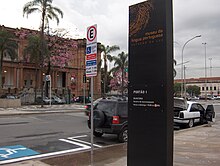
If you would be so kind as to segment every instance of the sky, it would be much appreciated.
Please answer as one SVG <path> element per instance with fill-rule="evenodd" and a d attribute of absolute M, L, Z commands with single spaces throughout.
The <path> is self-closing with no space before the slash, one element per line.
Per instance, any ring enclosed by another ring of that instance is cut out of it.
<path fill-rule="evenodd" d="M 186 68 L 185 72 L 186 78 L 196 78 L 205 76 L 205 62 L 207 67 L 206 70 L 208 77 L 213 76 L 220 76 L 220 0 L 173 0 L 173 19 L 174 41 L 174 58 L 177 62 L 175 68 L 177 72 L 176 78 L 181 78 L 181 61 L 183 45 L 190 39 L 198 35 L 202 36 L 191 41 L 185 46 L 183 54 L 184 64 Z M 143 1 L 145 0 L 66 0 L 53 0 L 53 5 L 61 9 L 64 13 L 63 19 L 60 19 L 60 23 L 57 27 L 56 21 L 50 21 L 50 27 L 55 28 L 63 28 L 67 30 L 72 38 L 86 38 L 86 31 L 87 27 L 92 25 L 97 24 L 98 34 L 98 41 L 105 45 L 116 45 L 120 46 L 120 51 L 113 53 L 114 56 L 123 51 L 128 53 L 128 18 L 129 6 Z M 32 29 L 38 29 L 40 25 L 40 14 L 38 13 L 23 17 L 22 9 L 24 5 L 31 0 L 0 0 L 0 25 L 3 25 L 7 27 L 18 28 L 22 27 Z M 205 45 L 201 43 L 207 43 Z"/>

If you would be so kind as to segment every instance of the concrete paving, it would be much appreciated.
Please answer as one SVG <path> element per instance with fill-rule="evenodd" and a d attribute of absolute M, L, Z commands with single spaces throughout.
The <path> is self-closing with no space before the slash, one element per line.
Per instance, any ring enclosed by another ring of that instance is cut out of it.
<path fill-rule="evenodd" d="M 173 166 L 220 166 L 220 143 L 219 139 L 220 137 L 220 122 L 217 120 L 216 122 L 188 129 L 179 130 L 174 132 L 174 159 Z M 79 153 L 70 153 L 65 155 L 48 158 L 44 158 L 27 161 L 11 164 L 7 164 L 7 166 L 15 166 L 19 165 L 24 166 L 49 166 L 47 165 L 56 166 L 87 166 L 91 165 L 98 166 L 123 166 L 127 165 L 127 146 L 128 145 L 124 144 L 117 145 L 96 149 L 92 156 L 90 151 L 86 151 Z M 26 112 L 23 110 L 16 110 L 22 112 Z M 48 111 L 41 111 L 42 114 Z M 15 113 L 16 109 L 12 112 Z M 59 111 L 65 111 L 64 109 Z"/>

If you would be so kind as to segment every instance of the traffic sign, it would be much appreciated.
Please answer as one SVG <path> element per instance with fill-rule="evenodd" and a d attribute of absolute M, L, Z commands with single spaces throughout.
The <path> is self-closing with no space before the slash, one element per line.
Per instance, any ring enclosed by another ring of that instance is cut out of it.
<path fill-rule="evenodd" d="M 94 25 L 87 28 L 87 38 L 86 55 L 86 77 L 92 77 L 97 75 L 97 25 Z"/>
<path fill-rule="evenodd" d="M 96 43 L 97 41 L 97 25 L 96 24 L 87 28 L 87 45 L 92 43 Z"/>
<path fill-rule="evenodd" d="M 96 64 L 96 60 L 90 60 L 86 61 L 86 66 L 95 66 Z"/>
<path fill-rule="evenodd" d="M 86 54 L 89 55 L 87 54 L 92 54 L 97 53 L 97 43 L 91 43 L 93 44 L 88 44 L 86 48 Z"/>
<path fill-rule="evenodd" d="M 86 60 L 96 60 L 96 54 L 91 54 L 86 56 Z"/>

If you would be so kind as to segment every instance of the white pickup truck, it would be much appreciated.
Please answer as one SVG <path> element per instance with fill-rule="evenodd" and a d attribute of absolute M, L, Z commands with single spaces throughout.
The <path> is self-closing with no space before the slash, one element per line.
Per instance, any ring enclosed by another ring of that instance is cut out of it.
<path fill-rule="evenodd" d="M 206 123 L 209 121 L 214 121 L 215 119 L 215 114 L 213 105 L 208 105 L 206 109 L 204 109 L 204 108 L 200 103 L 191 101 L 185 101 L 184 99 L 178 98 L 174 98 L 174 125 L 179 125 L 183 126 L 184 125 L 191 128 L 192 127 L 193 127 L 195 123 L 202 123 L 200 124 Z"/>

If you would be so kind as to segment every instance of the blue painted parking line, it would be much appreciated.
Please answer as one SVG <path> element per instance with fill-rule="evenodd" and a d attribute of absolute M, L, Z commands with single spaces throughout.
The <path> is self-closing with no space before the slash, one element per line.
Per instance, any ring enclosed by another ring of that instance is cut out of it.
<path fill-rule="evenodd" d="M 25 147 L 21 145 L 16 145 L 14 146 L 10 146 L 0 147 L 0 161 L 14 159 L 14 158 L 18 158 L 26 156 L 31 156 L 39 154 L 39 153 L 35 151 Z"/>

